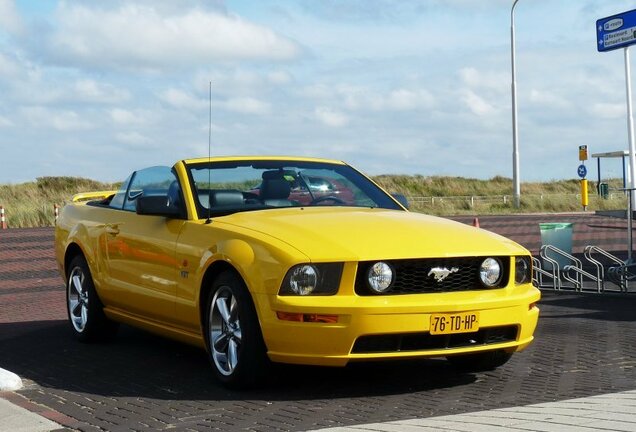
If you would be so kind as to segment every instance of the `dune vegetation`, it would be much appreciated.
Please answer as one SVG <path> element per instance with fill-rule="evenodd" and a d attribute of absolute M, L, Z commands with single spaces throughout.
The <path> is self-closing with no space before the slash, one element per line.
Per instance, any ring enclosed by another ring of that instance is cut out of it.
<path fill-rule="evenodd" d="M 408 197 L 412 211 L 445 216 L 457 215 L 553 212 L 581 211 L 579 180 L 562 180 L 546 182 L 522 183 L 521 193 L 522 197 L 520 209 L 514 208 L 512 200 L 512 179 L 498 176 L 487 180 L 453 177 L 409 175 L 380 175 L 372 178 L 386 190 L 392 193 L 400 193 Z M 104 183 L 84 178 L 70 177 L 40 177 L 36 181 L 19 184 L 0 185 L 0 206 L 4 206 L 7 223 L 10 228 L 53 226 L 55 220 L 54 213 L 54 205 L 62 206 L 76 193 L 91 191 L 117 189 L 118 184 Z M 588 211 L 616 209 L 626 209 L 626 201 L 622 192 L 615 190 L 623 186 L 619 180 L 610 180 L 610 199 L 604 199 L 597 194 L 595 181 L 589 183 L 589 202 Z"/>

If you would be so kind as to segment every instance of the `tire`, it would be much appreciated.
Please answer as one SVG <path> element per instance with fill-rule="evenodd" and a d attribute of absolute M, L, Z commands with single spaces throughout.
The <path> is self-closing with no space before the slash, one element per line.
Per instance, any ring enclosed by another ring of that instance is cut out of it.
<path fill-rule="evenodd" d="M 84 256 L 78 255 L 71 260 L 67 273 L 66 302 L 70 327 L 78 340 L 82 342 L 93 342 L 108 339 L 114 336 L 118 328 L 118 324 L 108 319 L 103 312 L 103 306 L 96 292 L 90 270 Z"/>
<path fill-rule="evenodd" d="M 244 388 L 251 387 L 259 383 L 265 375 L 269 362 L 256 313 L 251 297 L 244 283 L 234 272 L 226 271 L 218 276 L 214 282 L 206 303 L 205 326 L 205 338 L 208 357 L 217 378 L 223 385 L 229 388 Z"/>
<path fill-rule="evenodd" d="M 457 369 L 463 372 L 480 372 L 493 370 L 505 364 L 512 356 L 512 354 L 502 350 L 496 350 L 471 354 L 466 354 L 447 357 L 447 360 Z"/>

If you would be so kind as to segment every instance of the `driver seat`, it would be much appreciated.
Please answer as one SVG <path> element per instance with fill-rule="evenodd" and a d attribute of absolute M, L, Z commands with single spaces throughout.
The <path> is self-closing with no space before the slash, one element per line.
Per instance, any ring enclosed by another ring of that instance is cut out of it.
<path fill-rule="evenodd" d="M 264 204 L 277 207 L 288 207 L 294 204 L 288 199 L 291 191 L 291 187 L 290 182 L 283 178 L 283 173 L 277 170 L 275 171 L 265 171 L 262 175 L 262 181 L 260 189 L 260 198 Z"/>

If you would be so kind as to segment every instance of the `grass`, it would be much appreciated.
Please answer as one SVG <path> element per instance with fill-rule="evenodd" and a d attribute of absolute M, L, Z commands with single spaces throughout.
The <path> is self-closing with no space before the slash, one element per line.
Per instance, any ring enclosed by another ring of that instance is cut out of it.
<path fill-rule="evenodd" d="M 88 179 L 72 177 L 40 177 L 34 182 L 11 185 L 0 185 L 0 205 L 4 207 L 7 224 L 11 228 L 53 226 L 55 220 L 54 215 L 54 205 L 57 204 L 61 206 L 75 194 L 81 192 L 116 189 L 118 184 L 103 183 Z"/>
<path fill-rule="evenodd" d="M 580 200 L 580 188 L 578 180 L 563 180 L 539 183 L 522 183 L 521 190 L 522 197 L 520 210 L 514 207 L 512 201 L 512 179 L 497 176 L 489 180 L 482 180 L 458 177 L 391 175 L 379 175 L 373 179 L 385 189 L 393 193 L 403 193 L 409 200 L 413 211 L 445 216 L 456 215 L 552 212 L 582 211 Z M 8 224 L 10 228 L 54 226 L 54 204 L 63 205 L 76 193 L 92 191 L 117 189 L 118 184 L 103 183 L 88 179 L 72 177 L 40 177 L 36 181 L 13 185 L 0 185 L 0 205 L 4 207 Z M 609 181 L 613 199 L 603 199 L 596 194 L 596 182 L 589 182 L 589 211 L 602 210 L 626 209 L 626 198 L 614 189 L 622 187 L 621 180 L 614 179 Z"/>
<path fill-rule="evenodd" d="M 512 179 L 498 176 L 485 180 L 457 177 L 389 175 L 380 175 L 373 179 L 385 189 L 393 193 L 401 193 L 408 197 L 411 205 L 411 210 L 443 216 L 469 214 L 488 214 L 533 213 L 544 212 L 548 213 L 582 211 L 579 180 L 556 180 L 548 182 L 529 182 L 521 184 L 521 205 L 519 210 L 513 204 Z M 627 204 L 624 195 L 616 190 L 622 186 L 622 180 L 612 178 L 609 182 L 612 199 L 602 199 L 596 192 L 596 182 L 588 182 L 589 198 L 587 211 L 625 209 Z"/>

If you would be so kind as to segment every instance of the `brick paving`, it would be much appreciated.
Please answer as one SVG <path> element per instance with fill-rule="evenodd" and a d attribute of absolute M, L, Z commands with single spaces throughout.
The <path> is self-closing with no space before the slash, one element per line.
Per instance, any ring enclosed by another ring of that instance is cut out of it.
<path fill-rule="evenodd" d="M 36 407 L 44 415 L 73 430 L 89 431 L 150 430 L 204 431 L 221 430 L 292 431 L 429 417 L 540 403 L 636 389 L 636 344 L 632 343 L 636 325 L 636 297 L 632 295 L 578 295 L 544 292 L 535 344 L 495 372 L 460 375 L 442 360 L 358 364 L 339 369 L 277 365 L 263 388 L 244 392 L 229 391 L 216 384 L 203 351 L 124 326 L 115 340 L 105 344 L 79 344 L 72 338 L 66 319 L 63 282 L 56 270 L 52 249 L 53 233 L 52 228 L 0 230 L 0 366 L 20 375 L 28 386 L 3 398 L 22 398 L 25 406 Z M 479 217 L 481 226 L 519 241 L 535 253 L 540 245 L 538 222 L 574 222 L 574 252 L 591 242 L 614 252 L 626 250 L 625 221 L 584 214 L 548 216 Z M 456 218 L 470 223 L 472 218 Z"/>

